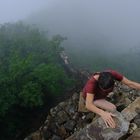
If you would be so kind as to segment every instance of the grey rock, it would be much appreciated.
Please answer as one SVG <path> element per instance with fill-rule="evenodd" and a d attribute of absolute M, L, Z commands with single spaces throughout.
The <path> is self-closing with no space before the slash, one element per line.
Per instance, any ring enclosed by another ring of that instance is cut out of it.
<path fill-rule="evenodd" d="M 140 128 L 138 129 L 134 130 L 136 131 L 126 140 L 140 140 Z"/>
<path fill-rule="evenodd" d="M 132 134 L 137 128 L 137 125 L 134 123 L 130 123 L 129 127 L 128 134 Z"/>
<path fill-rule="evenodd" d="M 69 117 L 65 111 L 61 111 L 59 112 L 58 113 L 56 118 L 59 125 L 60 124 L 61 124 L 67 121 L 68 119 L 69 121 Z"/>
<path fill-rule="evenodd" d="M 140 114 L 139 114 L 134 118 L 134 122 L 140 129 Z"/>
<path fill-rule="evenodd" d="M 53 136 L 51 139 L 52 140 L 62 140 L 60 136 L 54 135 Z"/>
<path fill-rule="evenodd" d="M 127 133 L 129 126 L 129 121 L 130 121 L 138 114 L 135 110 L 140 107 L 140 97 L 137 98 L 137 99 L 121 112 L 121 113 L 116 111 L 116 112 L 113 113 L 117 116 L 116 117 L 114 117 L 114 119 L 117 125 L 117 127 L 113 129 L 112 128 L 108 128 L 106 127 L 104 122 L 101 117 L 100 117 L 85 127 L 79 132 L 74 133 L 73 135 L 66 139 L 67 140 L 78 140 L 82 139 L 89 140 L 87 139 L 94 140 L 117 140 Z"/>
<path fill-rule="evenodd" d="M 129 126 L 129 122 L 126 120 L 124 118 L 121 114 L 122 113 L 116 112 L 115 113 L 116 117 L 114 118 L 116 123 L 117 123 L 117 127 L 113 129 L 111 128 L 107 128 L 104 122 L 101 118 L 99 118 L 90 124 L 88 125 L 79 132 L 76 133 L 70 137 L 65 140 L 79 140 L 83 139 L 84 140 L 89 140 L 87 139 L 92 140 L 116 140 L 125 134 L 128 130 Z"/>
<path fill-rule="evenodd" d="M 129 121 L 131 121 L 131 123 L 135 123 L 139 128 L 140 126 L 140 100 L 138 95 L 140 95 L 140 92 L 131 89 L 123 90 L 124 89 L 121 84 L 118 84 L 118 87 L 115 87 L 113 97 L 110 98 L 110 101 L 121 107 L 120 112 L 123 108 L 120 117 L 118 113 L 118 119 L 116 119 L 118 126 L 116 129 L 112 129 L 104 127 L 104 123 L 100 117 L 100 119 L 93 116 L 96 114 L 90 112 L 86 112 L 84 113 L 78 112 L 78 108 L 79 94 L 75 93 L 74 93 L 72 97 L 68 99 L 64 102 L 59 103 L 58 106 L 55 107 L 50 110 L 50 114 L 48 115 L 46 120 L 41 128 L 42 133 L 41 131 L 42 136 L 43 137 L 38 140 L 52 140 L 52 138 L 58 140 L 63 140 L 69 137 L 69 140 L 96 140 L 95 138 L 96 136 L 100 140 L 108 139 L 105 137 L 110 137 L 110 139 L 111 140 L 116 140 L 118 139 L 113 139 L 111 137 L 116 138 L 116 134 L 117 135 L 122 138 L 121 135 L 124 135 L 122 140 L 126 140 L 127 136 L 128 138 L 128 133 L 126 132 Z M 35 140 L 39 138 L 37 132 L 35 136 L 33 132 L 28 138 L 27 136 L 27 140 Z M 120 95 L 117 93 L 121 93 L 126 95 Z M 132 103 L 131 102 L 136 99 L 137 100 Z M 122 125 L 122 128 L 118 127 Z M 120 97 L 115 97 L 117 96 L 122 96 Z M 94 121 L 92 123 L 93 117 Z M 131 104 L 128 106 L 126 105 Z M 126 108 L 124 109 L 125 106 Z"/>
<path fill-rule="evenodd" d="M 74 120 L 71 120 L 67 121 L 64 125 L 64 127 L 67 129 L 65 130 L 72 131 L 73 130 L 75 125 L 76 125 L 76 122 Z"/>
<path fill-rule="evenodd" d="M 126 120 L 131 121 L 138 113 L 137 114 L 136 109 L 140 108 L 140 97 L 136 97 L 138 98 L 128 106 L 126 107 L 128 108 L 126 108 L 121 112 L 123 116 L 124 116 Z"/>

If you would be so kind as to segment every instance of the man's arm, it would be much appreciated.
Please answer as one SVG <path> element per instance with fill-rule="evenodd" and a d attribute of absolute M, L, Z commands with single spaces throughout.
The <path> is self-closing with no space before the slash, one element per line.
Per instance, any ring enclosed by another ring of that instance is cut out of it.
<path fill-rule="evenodd" d="M 101 116 L 105 123 L 108 128 L 109 126 L 113 128 L 115 128 L 115 123 L 112 117 L 113 116 L 114 116 L 112 113 L 106 112 L 101 109 L 100 109 L 94 105 L 93 101 L 94 97 L 94 94 L 88 93 L 87 92 L 86 103 L 86 108 L 91 111 Z"/>
<path fill-rule="evenodd" d="M 124 76 L 121 82 L 126 85 L 132 88 L 140 90 L 140 83 L 135 82 L 130 80 L 125 77 Z"/>
<path fill-rule="evenodd" d="M 99 115 L 101 115 L 104 111 L 101 109 L 100 109 L 93 104 L 94 96 L 94 94 L 88 93 L 87 92 L 86 103 L 86 108 L 91 111 Z"/>

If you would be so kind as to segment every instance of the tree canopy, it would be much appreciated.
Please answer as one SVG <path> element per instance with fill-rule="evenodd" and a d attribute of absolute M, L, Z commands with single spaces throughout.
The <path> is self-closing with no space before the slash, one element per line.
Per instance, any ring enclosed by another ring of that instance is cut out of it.
<path fill-rule="evenodd" d="M 22 23 L 17 23 L 13 24 L 7 23 L 0 26 L 0 123 L 4 124 L 0 126 L 1 131 L 2 129 L 3 134 L 6 133 L 12 138 L 17 132 L 20 127 L 18 123 L 22 123 L 19 117 L 14 117 L 9 118 L 9 112 L 14 112 L 19 107 L 30 109 L 44 105 L 44 99 L 48 94 L 53 96 L 62 94 L 65 88 L 72 84 L 72 78 L 68 77 L 64 69 L 61 64 L 61 59 L 59 53 L 64 49 L 60 46 L 64 38 L 58 35 L 49 40 L 45 34 L 37 29 L 33 27 L 26 25 Z M 5 121 L 7 125 L 7 130 L 2 128 L 5 124 Z M 15 119 L 12 119 L 13 122 L 9 122 L 11 118 Z"/>

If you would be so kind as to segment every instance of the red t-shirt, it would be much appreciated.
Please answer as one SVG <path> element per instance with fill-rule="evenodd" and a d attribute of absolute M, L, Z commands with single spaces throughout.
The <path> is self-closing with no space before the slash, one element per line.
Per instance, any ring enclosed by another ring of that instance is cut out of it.
<path fill-rule="evenodd" d="M 112 92 L 114 87 L 110 88 L 110 89 L 105 91 L 101 90 L 98 86 L 97 81 L 94 77 L 94 75 L 98 74 L 99 73 L 95 73 L 87 82 L 84 88 L 83 89 L 83 97 L 86 99 L 87 92 L 88 93 L 94 94 L 94 100 L 98 99 L 102 99 L 106 98 L 107 95 L 111 92 Z M 115 79 L 115 80 L 120 81 L 123 79 L 123 76 L 119 73 L 117 71 L 111 70 L 106 70 L 106 71 L 111 73 Z"/>

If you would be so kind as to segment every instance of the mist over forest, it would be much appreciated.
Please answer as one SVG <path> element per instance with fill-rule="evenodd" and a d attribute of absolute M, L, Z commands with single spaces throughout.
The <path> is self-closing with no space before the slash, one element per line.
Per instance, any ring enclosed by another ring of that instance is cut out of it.
<path fill-rule="evenodd" d="M 60 55 L 64 50 L 69 58 L 71 67 L 80 70 L 87 70 L 90 72 L 101 71 L 105 69 L 113 69 L 118 71 L 130 79 L 140 82 L 140 68 L 139 64 L 140 56 L 140 11 L 139 9 L 140 1 L 136 0 L 119 0 L 115 1 L 109 0 L 39 0 L 41 1 L 27 0 L 22 1 L 16 0 L 7 0 L 3 1 L 0 1 L 0 89 L 0 131 L 3 135 L 0 135 L 0 140 L 21 140 L 30 133 L 36 130 L 40 127 L 42 122 L 46 119 L 46 115 L 51 107 L 55 105 L 58 97 L 64 98 L 65 92 L 71 89 L 75 89 L 76 84 L 79 84 L 82 80 L 75 77 L 72 73 L 69 74 Z"/>
<path fill-rule="evenodd" d="M 137 62 L 138 62 L 140 50 L 140 42 L 139 38 L 140 34 L 140 14 L 139 6 L 140 2 L 135 0 L 133 2 L 129 0 L 120 1 L 114 1 L 108 0 L 104 1 L 98 0 L 89 0 L 85 1 L 83 0 L 69 1 L 64 0 L 56 1 L 58 0 L 53 0 L 48 2 L 48 4 L 45 9 L 40 10 L 38 13 L 32 15 L 26 19 L 26 22 L 32 24 L 36 25 L 42 30 L 46 31 L 49 36 L 57 34 L 68 38 L 62 43 L 70 59 L 74 65 L 80 68 L 88 69 L 92 71 L 107 69 L 107 68 L 116 69 L 126 75 L 133 79 L 140 79 L 138 75 L 140 69 Z"/>

